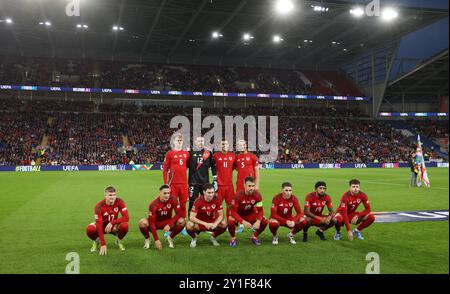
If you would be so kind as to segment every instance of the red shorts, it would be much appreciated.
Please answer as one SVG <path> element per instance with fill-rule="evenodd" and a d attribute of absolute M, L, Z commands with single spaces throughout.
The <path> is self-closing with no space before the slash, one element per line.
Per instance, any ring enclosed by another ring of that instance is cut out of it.
<path fill-rule="evenodd" d="M 359 223 L 362 219 L 363 215 L 361 212 L 353 212 L 355 213 L 347 214 L 348 218 L 348 220 L 351 224 L 352 219 L 356 216 L 358 217 L 358 221 Z"/>
<path fill-rule="evenodd" d="M 170 185 L 171 191 L 171 195 L 177 197 L 180 203 L 180 204 L 185 203 L 187 203 L 189 196 L 188 188 L 188 184 L 187 183 L 185 184 L 172 184 Z"/>
<path fill-rule="evenodd" d="M 159 230 L 165 229 L 163 228 L 168 225 L 169 225 L 170 222 L 174 220 L 172 219 L 167 219 L 165 220 L 157 221 L 155 225 L 156 225 L 156 229 Z M 150 221 L 148 219 L 148 221 L 150 225 Z M 172 230 L 172 227 L 171 228 Z"/>
<path fill-rule="evenodd" d="M 233 185 L 230 185 L 226 186 L 219 186 L 218 189 L 217 193 L 219 198 L 221 201 L 222 203 L 225 199 L 225 201 L 228 206 L 232 204 L 231 203 L 235 195 Z"/>
<path fill-rule="evenodd" d="M 244 189 L 244 179 L 239 179 L 238 177 L 236 184 L 236 195 L 239 191 L 243 191 Z"/>
<path fill-rule="evenodd" d="M 199 232 L 203 232 L 208 231 L 212 232 L 216 230 L 211 230 L 206 228 L 204 225 L 198 224 L 196 225 L 200 228 L 196 231 Z M 216 221 L 214 220 L 210 221 L 204 221 L 209 223 L 213 223 Z"/>
<path fill-rule="evenodd" d="M 254 213 L 250 213 L 252 214 L 244 215 L 240 215 L 242 219 L 243 219 L 253 225 L 257 220 L 258 218 L 258 214 Z"/>
<path fill-rule="evenodd" d="M 310 225 L 315 226 L 321 226 L 321 220 L 316 219 L 315 217 L 313 220 L 312 218 L 310 222 L 309 223 Z M 329 216 L 330 215 L 322 215 L 318 217 L 324 218 L 325 216 L 325 218 Z"/>

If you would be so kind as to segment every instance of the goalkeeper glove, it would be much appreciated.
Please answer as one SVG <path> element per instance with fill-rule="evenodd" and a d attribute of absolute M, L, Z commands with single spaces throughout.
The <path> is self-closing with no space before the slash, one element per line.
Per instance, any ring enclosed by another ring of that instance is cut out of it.
<path fill-rule="evenodd" d="M 217 176 L 213 176 L 213 184 L 215 191 L 218 191 L 218 187 Z"/>

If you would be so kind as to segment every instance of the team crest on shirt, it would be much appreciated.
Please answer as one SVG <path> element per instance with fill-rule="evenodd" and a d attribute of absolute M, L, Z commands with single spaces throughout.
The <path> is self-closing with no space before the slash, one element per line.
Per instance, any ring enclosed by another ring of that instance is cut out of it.
<path fill-rule="evenodd" d="M 230 162 L 232 159 L 232 157 L 229 157 Z"/>
<path fill-rule="evenodd" d="M 114 213 L 115 211 L 117 213 L 119 209 L 117 208 L 119 207 L 115 207 L 114 209 Z"/>
<path fill-rule="evenodd" d="M 211 208 L 214 209 L 216 208 L 216 205 L 212 205 Z"/>
<path fill-rule="evenodd" d="M 178 155 L 174 155 L 174 158 L 177 159 L 178 159 Z"/>
<path fill-rule="evenodd" d="M 108 216 L 108 213 L 106 212 L 102 215 L 104 216 Z"/>
<path fill-rule="evenodd" d="M 167 207 L 169 210 L 171 208 L 171 204 L 168 204 Z"/>
<path fill-rule="evenodd" d="M 323 200 L 322 205 L 325 205 L 326 203 L 326 201 L 324 201 Z"/>
<path fill-rule="evenodd" d="M 359 198 L 357 201 L 358 205 L 361 201 Z"/>
<path fill-rule="evenodd" d="M 292 207 L 293 205 L 293 203 L 289 203 L 289 207 Z"/>
<path fill-rule="evenodd" d="M 255 204 L 255 200 L 251 200 L 251 203 L 252 205 Z"/>
<path fill-rule="evenodd" d="M 246 161 L 250 161 L 250 157 L 246 157 Z"/>

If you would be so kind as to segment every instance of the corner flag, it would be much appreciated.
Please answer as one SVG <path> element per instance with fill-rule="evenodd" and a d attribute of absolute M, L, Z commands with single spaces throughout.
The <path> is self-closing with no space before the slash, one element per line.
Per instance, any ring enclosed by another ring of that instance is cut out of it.
<path fill-rule="evenodd" d="M 431 186 L 430 183 L 428 176 L 424 158 L 423 154 L 422 145 L 420 137 L 420 135 L 418 135 L 417 147 L 416 152 L 415 164 L 418 171 L 417 178 L 417 185 L 418 187 L 422 187 L 424 185 L 429 188 Z"/>

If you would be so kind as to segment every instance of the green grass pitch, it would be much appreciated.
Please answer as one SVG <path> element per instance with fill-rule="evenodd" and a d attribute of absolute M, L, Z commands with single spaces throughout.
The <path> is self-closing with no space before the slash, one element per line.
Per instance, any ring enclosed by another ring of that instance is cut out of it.
<path fill-rule="evenodd" d="M 34 173 L 0 173 L 0 258 L 1 262 L 0 273 L 64 273 L 67 263 L 65 259 L 67 252 L 77 252 L 80 257 L 80 273 L 176 273 L 181 274 L 214 273 L 272 273 L 276 274 L 295 273 L 365 273 L 367 252 L 379 253 L 381 273 L 449 273 L 449 222 L 431 222 L 384 224 L 375 223 L 364 232 L 365 240 L 347 241 L 345 234 L 340 242 L 333 241 L 334 228 L 325 233 L 330 241 L 320 241 L 314 234 L 314 228 L 310 228 L 310 243 L 300 243 L 301 235 L 297 236 L 298 245 L 292 247 L 285 238 L 287 229 L 280 229 L 280 244 L 276 246 L 271 245 L 271 235 L 268 228 L 261 237 L 263 245 L 257 248 L 249 242 L 250 232 L 238 235 L 238 248 L 228 247 L 228 231 L 218 239 L 223 246 L 216 248 L 211 245 L 206 234 L 200 235 L 197 248 L 193 249 L 189 247 L 190 238 L 180 235 L 175 240 L 176 249 L 169 249 L 164 241 L 164 251 L 142 250 L 143 238 L 137 226 L 138 220 L 146 216 L 148 204 L 155 197 L 162 178 L 161 172 L 86 172 L 72 173 L 56 172 Z M 358 177 L 362 182 L 362 190 L 367 193 L 374 211 L 391 211 L 449 209 L 449 169 L 430 169 L 429 173 L 433 187 L 429 189 L 409 188 L 409 169 L 369 169 L 313 170 L 261 170 L 261 189 L 264 199 L 266 216 L 268 216 L 272 196 L 279 192 L 282 181 L 291 181 L 294 185 L 294 191 L 303 206 L 304 196 L 311 191 L 316 180 L 325 180 L 336 207 L 349 179 Z M 105 258 L 89 252 L 91 242 L 85 234 L 85 226 L 93 220 L 93 206 L 103 198 L 102 189 L 109 184 L 115 185 L 128 207 L 130 214 L 130 230 L 124 241 L 127 250 L 121 253 L 115 245 L 112 236 L 107 236 L 108 254 Z"/>

